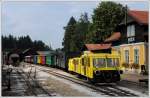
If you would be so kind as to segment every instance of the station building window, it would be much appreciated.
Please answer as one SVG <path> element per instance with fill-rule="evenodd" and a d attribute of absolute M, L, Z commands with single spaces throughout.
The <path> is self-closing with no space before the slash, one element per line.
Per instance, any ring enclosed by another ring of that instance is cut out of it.
<path fill-rule="evenodd" d="M 135 36 L 135 25 L 131 25 L 127 26 L 127 37 L 130 37 Z"/>
<path fill-rule="evenodd" d="M 127 34 L 129 44 L 130 42 L 134 42 L 135 38 L 134 39 L 135 33 L 135 25 L 130 25 L 128 26 L 127 27 Z"/>
<path fill-rule="evenodd" d="M 134 49 L 134 63 L 139 64 L 139 49 Z"/>
<path fill-rule="evenodd" d="M 129 50 L 125 50 L 125 62 L 128 63 L 129 63 Z"/>

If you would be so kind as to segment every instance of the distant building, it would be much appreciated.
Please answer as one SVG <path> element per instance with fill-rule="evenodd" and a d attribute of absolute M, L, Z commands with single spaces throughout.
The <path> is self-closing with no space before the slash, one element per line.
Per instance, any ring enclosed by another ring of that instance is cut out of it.
<path fill-rule="evenodd" d="M 23 59 L 21 58 L 22 54 L 20 49 L 19 49 L 12 49 L 11 51 L 7 52 L 5 52 L 4 61 L 6 65 L 10 64 L 14 66 L 19 66 L 19 62 Z"/>

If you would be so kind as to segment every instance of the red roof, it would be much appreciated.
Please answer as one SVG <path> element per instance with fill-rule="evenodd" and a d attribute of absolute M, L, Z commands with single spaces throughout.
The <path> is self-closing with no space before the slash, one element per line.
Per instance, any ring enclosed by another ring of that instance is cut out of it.
<path fill-rule="evenodd" d="M 85 45 L 89 51 L 96 50 L 109 49 L 111 48 L 111 44 L 85 44 Z"/>
<path fill-rule="evenodd" d="M 114 32 L 111 36 L 104 41 L 105 42 L 110 42 L 115 41 L 120 39 L 121 35 L 121 33 L 119 32 Z"/>
<path fill-rule="evenodd" d="M 139 11 L 129 10 L 128 13 L 130 15 L 138 22 L 142 24 L 148 24 L 148 13 L 149 15 L 148 11 Z"/>

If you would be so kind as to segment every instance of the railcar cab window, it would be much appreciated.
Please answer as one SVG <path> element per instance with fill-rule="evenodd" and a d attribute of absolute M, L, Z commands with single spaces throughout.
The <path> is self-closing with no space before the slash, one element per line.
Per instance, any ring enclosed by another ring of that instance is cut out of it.
<path fill-rule="evenodd" d="M 107 58 L 107 67 L 112 67 L 113 65 L 113 63 L 112 58 Z"/>
<path fill-rule="evenodd" d="M 114 58 L 114 66 L 119 66 L 119 58 Z"/>
<path fill-rule="evenodd" d="M 107 67 L 114 67 L 119 66 L 119 59 L 117 58 L 107 58 Z"/>
<path fill-rule="evenodd" d="M 106 63 L 105 58 L 93 58 L 93 65 L 96 67 L 106 67 Z"/>

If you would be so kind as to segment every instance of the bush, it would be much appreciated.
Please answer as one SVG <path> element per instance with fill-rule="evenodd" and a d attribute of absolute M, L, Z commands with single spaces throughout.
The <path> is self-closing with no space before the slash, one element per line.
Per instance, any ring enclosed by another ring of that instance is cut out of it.
<path fill-rule="evenodd" d="M 122 63 L 122 66 L 126 68 L 129 68 L 129 64 L 127 63 Z"/>
<path fill-rule="evenodd" d="M 134 63 L 130 65 L 133 67 L 131 68 L 138 69 L 139 69 L 139 64 Z"/>

